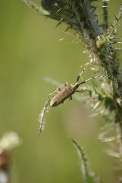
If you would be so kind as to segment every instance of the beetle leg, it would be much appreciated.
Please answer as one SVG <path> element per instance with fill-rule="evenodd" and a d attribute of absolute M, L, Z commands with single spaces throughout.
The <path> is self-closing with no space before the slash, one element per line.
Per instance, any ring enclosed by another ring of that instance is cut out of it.
<path fill-rule="evenodd" d="M 59 88 L 56 88 L 53 92 L 48 95 L 48 97 L 49 99 L 53 97 L 54 95 L 58 93 L 58 91 L 61 91 L 63 87 L 68 85 L 67 81 L 66 83 L 62 84 Z"/>
<path fill-rule="evenodd" d="M 63 87 L 68 85 L 67 81 L 66 83 L 65 83 L 58 88 L 59 91 L 61 91 Z M 57 90 L 56 88 L 55 92 Z"/>

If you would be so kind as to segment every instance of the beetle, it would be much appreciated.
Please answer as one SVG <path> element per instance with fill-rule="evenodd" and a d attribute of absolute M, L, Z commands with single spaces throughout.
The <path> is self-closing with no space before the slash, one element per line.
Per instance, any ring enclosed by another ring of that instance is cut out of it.
<path fill-rule="evenodd" d="M 75 83 L 67 84 L 65 84 L 65 87 L 61 89 L 58 90 L 60 91 L 56 94 L 54 96 L 51 100 L 50 103 L 50 107 L 54 107 L 60 105 L 62 103 L 68 98 L 71 100 L 72 100 L 72 96 L 76 91 L 76 89 L 82 84 L 86 82 L 84 80 L 82 83 L 78 83 L 77 80 Z"/>
<path fill-rule="evenodd" d="M 83 82 L 78 82 L 82 73 L 86 70 L 86 66 L 83 70 L 78 76 L 76 80 L 76 82 L 70 84 L 66 84 L 66 82 L 64 88 L 60 89 L 59 87 L 59 91 L 54 95 L 50 101 L 50 107 L 54 107 L 60 105 L 62 103 L 68 98 L 71 100 L 72 100 L 72 96 L 76 91 L 77 93 L 77 89 L 80 85 L 84 84 L 89 81 L 93 79 L 100 78 L 106 78 L 104 77 L 108 78 L 112 78 L 113 80 L 113 77 L 109 76 L 99 75 L 101 76 L 95 76 L 86 80 L 82 81 Z"/>

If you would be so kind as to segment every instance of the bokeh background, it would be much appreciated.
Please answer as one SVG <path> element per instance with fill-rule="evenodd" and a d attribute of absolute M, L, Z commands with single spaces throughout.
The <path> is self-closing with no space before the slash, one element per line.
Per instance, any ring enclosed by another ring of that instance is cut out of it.
<path fill-rule="evenodd" d="M 79 159 L 75 148 L 71 141 L 72 138 L 79 141 L 79 142 L 85 149 L 89 158 L 91 167 L 101 179 L 105 183 L 112 183 L 115 179 L 115 174 L 112 169 L 113 159 L 104 153 L 106 146 L 98 140 L 98 135 L 100 131 L 101 123 L 98 119 L 88 117 L 90 112 L 84 105 L 74 100 L 70 101 L 68 100 L 62 105 L 55 108 L 51 108 L 50 112 L 46 115 L 46 126 L 44 131 L 39 136 L 38 127 L 39 129 L 38 116 L 49 94 L 55 89 L 51 84 L 47 83 L 43 80 L 43 77 L 48 76 L 62 83 L 67 82 L 74 82 L 78 74 L 81 70 L 80 66 L 84 64 L 88 60 L 87 55 L 83 53 L 83 44 L 74 42 L 74 38 L 69 34 L 63 33 L 67 26 L 63 25 L 56 28 L 57 22 L 41 16 L 25 5 L 22 0 L 12 0 L 10 1 L 0 0 L 0 138 L 5 132 L 12 131 L 17 132 L 22 140 L 22 144 L 11 152 L 11 182 L 14 183 L 55 183 L 53 182 L 62 183 L 72 183 L 76 182 L 79 183 L 83 182 L 80 166 Z M 110 5 L 111 17 L 110 19 L 112 20 L 117 11 L 121 1 L 116 1 L 112 0 Z M 83 78 L 87 78 L 91 76 L 89 72 L 86 72 Z M 63 37 L 64 41 L 60 41 Z"/>

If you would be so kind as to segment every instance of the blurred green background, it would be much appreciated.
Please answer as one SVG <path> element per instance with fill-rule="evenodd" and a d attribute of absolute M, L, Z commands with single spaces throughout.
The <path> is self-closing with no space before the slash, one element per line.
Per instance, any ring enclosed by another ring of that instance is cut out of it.
<path fill-rule="evenodd" d="M 62 105 L 56 108 L 52 108 L 46 117 L 46 126 L 44 131 L 39 136 L 38 127 L 39 129 L 38 116 L 47 98 L 48 94 L 52 92 L 54 88 L 51 84 L 47 83 L 43 80 L 43 76 L 48 76 L 62 83 L 67 82 L 74 82 L 80 70 L 80 66 L 84 64 L 88 60 L 86 55 L 82 53 L 83 51 L 83 47 L 81 43 L 73 43 L 74 38 L 68 34 L 62 33 L 66 28 L 65 24 L 57 28 L 56 27 L 57 22 L 41 16 L 28 7 L 20 0 L 12 0 L 10 1 L 0 0 L 0 137 L 7 131 L 14 131 L 18 133 L 23 142 L 22 145 L 12 151 L 11 157 L 12 167 L 12 183 L 55 183 L 53 182 L 62 183 L 80 183 L 84 181 L 80 170 L 80 165 L 76 150 L 71 142 L 71 138 L 78 140 L 80 144 L 84 147 L 89 157 L 91 166 L 92 168 L 100 177 L 103 182 L 110 183 L 114 182 L 115 175 L 112 170 L 112 158 L 104 154 L 105 144 L 102 144 L 97 138 L 100 131 L 100 125 L 98 120 L 87 118 L 90 112 L 82 105 L 75 100 L 69 101 L 68 100 Z M 120 2 L 116 2 L 116 6 L 113 0 L 111 4 L 111 10 L 114 16 L 119 6 Z M 88 72 L 85 74 L 86 78 L 91 77 Z M 58 41 L 63 37 L 64 41 Z"/>

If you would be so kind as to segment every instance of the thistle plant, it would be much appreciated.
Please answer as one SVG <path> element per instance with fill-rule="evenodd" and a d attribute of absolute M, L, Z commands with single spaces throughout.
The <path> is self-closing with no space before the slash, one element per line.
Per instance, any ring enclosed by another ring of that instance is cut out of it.
<path fill-rule="evenodd" d="M 117 158 L 122 171 L 121 160 L 122 162 L 122 73 L 120 67 L 120 61 L 119 52 L 121 51 L 116 48 L 118 43 L 121 43 L 121 38 L 118 38 L 117 34 L 118 26 L 121 26 L 122 16 L 122 4 L 119 8 L 113 21 L 109 26 L 108 4 L 107 0 L 103 0 L 103 21 L 100 25 L 97 13 L 95 3 L 97 4 L 99 2 L 96 0 L 42 0 L 40 5 L 38 5 L 33 2 L 29 0 L 24 0 L 24 2 L 42 15 L 52 19 L 57 20 L 58 27 L 61 23 L 65 23 L 67 26 L 66 32 L 67 31 L 72 28 L 80 41 L 84 42 L 85 47 L 85 51 L 88 55 L 90 59 L 89 64 L 90 69 L 94 71 L 94 76 L 99 73 L 102 75 L 109 76 L 109 80 L 106 76 L 103 81 L 99 82 L 99 87 L 95 82 L 92 86 L 86 85 L 80 86 L 79 90 L 79 94 L 75 95 L 75 97 L 78 101 L 86 103 L 87 106 L 90 106 L 93 111 L 93 116 L 98 115 L 104 118 L 106 125 L 103 129 L 101 135 L 100 133 L 99 139 L 103 141 L 108 143 L 111 147 L 111 149 L 107 151 L 108 154 Z M 40 114 L 39 121 L 40 125 L 43 130 L 44 124 L 45 113 L 49 110 L 51 98 L 49 98 Z M 78 144 L 74 141 L 74 143 L 83 156 L 82 149 Z M 48 79 L 48 82 L 55 84 L 58 88 L 58 84 L 54 80 Z M 93 179 L 87 179 L 86 182 L 97 182 Z M 121 181 L 121 177 L 119 177 L 119 182 Z M 82 158 L 84 163 L 84 158 Z"/>

